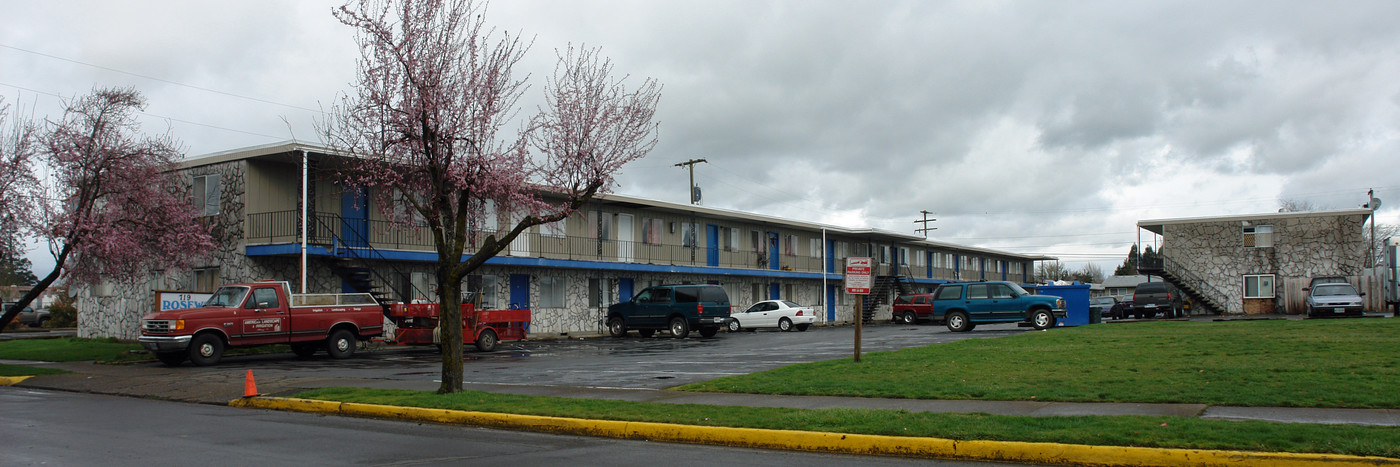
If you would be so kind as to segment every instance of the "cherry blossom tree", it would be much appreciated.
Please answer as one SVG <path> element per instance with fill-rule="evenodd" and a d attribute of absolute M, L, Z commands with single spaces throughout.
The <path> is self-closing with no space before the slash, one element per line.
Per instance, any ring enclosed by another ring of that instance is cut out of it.
<path fill-rule="evenodd" d="M 56 266 L 0 318 L 2 326 L 61 276 L 76 285 L 95 283 L 106 277 L 120 281 L 149 274 L 151 270 L 185 268 L 214 245 L 206 227 L 200 224 L 187 190 L 183 189 L 173 169 L 183 156 L 176 142 L 168 134 L 152 136 L 142 134 L 135 114 L 145 107 L 145 99 L 135 89 L 100 89 L 69 102 L 62 118 L 38 127 L 19 153 L 31 154 L 33 159 L 15 169 L 26 179 L 17 193 L 28 211 L 14 215 L 19 227 L 47 242 Z M 41 180 L 34 175 L 35 167 L 42 164 L 51 172 Z"/>
<path fill-rule="evenodd" d="M 653 119 L 661 88 L 651 79 L 630 93 L 612 73 L 612 66 L 592 48 L 561 53 L 554 77 L 545 87 L 547 104 L 516 133 L 507 136 L 502 128 L 516 116 L 527 81 L 512 74 L 530 45 L 507 33 L 497 38 L 484 19 L 485 7 L 468 0 L 362 0 L 341 6 L 334 14 L 343 23 L 356 28 L 361 55 L 354 94 L 345 97 L 326 121 L 326 139 L 335 148 L 356 156 L 358 163 L 344 174 L 352 187 L 367 188 L 384 216 L 398 223 L 423 223 L 431 233 L 437 255 L 435 266 L 443 350 L 441 394 L 462 391 L 462 318 L 460 312 L 463 280 L 532 226 L 563 220 L 596 196 L 609 192 L 614 183 L 613 174 L 624 164 L 644 156 L 656 143 Z M 508 213 L 513 225 L 486 225 L 496 212 Z"/>

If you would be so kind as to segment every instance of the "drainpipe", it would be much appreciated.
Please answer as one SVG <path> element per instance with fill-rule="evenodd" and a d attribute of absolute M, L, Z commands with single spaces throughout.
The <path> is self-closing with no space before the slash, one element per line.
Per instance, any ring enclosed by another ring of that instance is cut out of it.
<path fill-rule="evenodd" d="M 306 150 L 302 149 L 301 211 L 301 223 L 300 268 L 301 272 L 300 283 L 300 293 L 304 294 L 307 293 L 307 245 L 308 229 L 308 191 L 309 175 L 308 154 Z"/>
<path fill-rule="evenodd" d="M 823 305 L 824 312 L 829 306 L 825 301 L 825 297 L 827 294 L 827 271 L 828 267 L 827 248 L 828 250 L 826 229 L 822 227 L 822 237 L 821 246 L 822 258 L 820 266 L 822 273 L 822 286 L 819 295 L 819 303 Z"/>

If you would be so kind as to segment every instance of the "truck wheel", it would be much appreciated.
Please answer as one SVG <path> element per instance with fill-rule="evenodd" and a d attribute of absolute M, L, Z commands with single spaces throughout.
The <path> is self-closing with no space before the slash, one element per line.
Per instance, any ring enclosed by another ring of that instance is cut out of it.
<path fill-rule="evenodd" d="M 179 366 L 187 357 L 186 353 L 182 352 L 162 352 L 155 354 L 158 360 L 168 366 Z"/>
<path fill-rule="evenodd" d="M 728 324 L 728 332 L 737 332 L 741 329 L 741 325 L 737 319 L 732 319 Z"/>
<path fill-rule="evenodd" d="M 684 338 L 688 336 L 690 329 L 688 322 L 684 317 L 677 316 L 672 318 L 669 323 L 669 328 L 674 338 Z"/>
<path fill-rule="evenodd" d="M 790 319 L 785 317 L 779 320 L 778 329 L 785 332 L 790 331 L 792 327 L 792 323 Z"/>
<path fill-rule="evenodd" d="M 700 328 L 699 332 L 702 337 L 714 337 L 718 332 L 720 328 L 714 327 L 708 327 L 704 328 Z"/>
<path fill-rule="evenodd" d="M 339 359 L 343 359 L 351 357 L 355 351 L 356 343 L 354 335 L 349 331 L 345 329 L 340 329 L 331 333 L 327 341 L 327 349 L 328 353 L 332 358 Z"/>
<path fill-rule="evenodd" d="M 903 324 L 916 324 L 917 318 L 914 312 L 910 311 L 907 311 L 902 314 L 901 320 Z"/>
<path fill-rule="evenodd" d="M 799 324 L 795 326 L 798 332 L 806 331 L 809 328 L 810 324 Z"/>
<path fill-rule="evenodd" d="M 318 345 L 311 343 L 300 343 L 296 344 L 292 344 L 291 349 L 296 356 L 303 358 L 307 358 L 313 356 L 318 349 Z"/>
<path fill-rule="evenodd" d="M 626 334 L 627 330 L 625 322 L 621 317 L 614 317 L 608 320 L 608 330 L 610 335 L 617 338 L 624 337 Z"/>
<path fill-rule="evenodd" d="M 965 313 L 959 312 L 948 313 L 946 320 L 946 325 L 950 332 L 965 332 L 970 330 L 970 324 Z"/>
<path fill-rule="evenodd" d="M 191 362 L 198 366 L 207 366 L 217 364 L 221 358 L 224 347 L 222 340 L 216 335 L 212 333 L 204 333 L 194 337 L 188 350 L 188 355 Z"/>
<path fill-rule="evenodd" d="M 1034 328 L 1038 330 L 1044 330 L 1055 326 L 1055 318 L 1049 311 L 1043 310 L 1037 310 L 1032 312 L 1031 321 Z"/>
<path fill-rule="evenodd" d="M 653 329 L 641 329 L 637 331 L 641 337 L 648 338 L 653 336 L 656 330 Z"/>
<path fill-rule="evenodd" d="M 491 352 L 495 350 L 498 341 L 498 337 L 494 331 L 490 329 L 486 329 L 479 335 L 476 341 L 476 346 L 480 352 Z"/>

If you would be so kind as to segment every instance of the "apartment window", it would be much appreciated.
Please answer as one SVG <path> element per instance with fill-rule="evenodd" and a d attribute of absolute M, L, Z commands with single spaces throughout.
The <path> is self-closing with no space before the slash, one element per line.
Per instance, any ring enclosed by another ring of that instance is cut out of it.
<path fill-rule="evenodd" d="M 687 223 L 682 223 L 683 246 L 688 247 L 694 247 L 699 246 L 698 239 L 698 224 L 686 222 Z"/>
<path fill-rule="evenodd" d="M 1268 275 L 1248 275 L 1244 276 L 1244 298 L 1248 299 L 1253 298 L 1275 298 L 1274 275 L 1270 274 Z"/>
<path fill-rule="evenodd" d="M 480 276 L 480 287 L 479 291 L 480 297 L 480 302 L 483 309 L 499 309 L 497 298 L 498 296 L 498 277 L 493 275 Z"/>
<path fill-rule="evenodd" d="M 810 249 L 809 247 L 810 256 L 816 258 L 822 257 L 822 243 L 820 238 L 814 238 L 809 241 Z"/>
<path fill-rule="evenodd" d="M 608 213 L 596 211 L 588 211 L 589 234 L 589 238 L 604 241 L 612 240 L 613 220 L 613 216 Z"/>
<path fill-rule="evenodd" d="M 899 254 L 898 263 L 905 266 L 909 265 L 910 257 L 911 252 L 909 248 L 905 247 L 899 247 Z"/>
<path fill-rule="evenodd" d="M 836 258 L 845 258 L 850 256 L 849 251 L 850 253 L 849 242 L 836 242 Z"/>
<path fill-rule="evenodd" d="M 790 301 L 796 302 L 795 290 L 793 284 L 784 284 L 784 293 L 782 299 Z"/>
<path fill-rule="evenodd" d="M 925 251 L 916 249 L 917 250 L 913 250 L 912 264 L 916 267 L 925 267 L 926 256 Z"/>
<path fill-rule="evenodd" d="M 411 295 L 410 301 L 417 300 L 427 300 L 437 298 L 431 295 L 435 289 L 430 283 L 431 283 L 435 275 L 423 272 L 414 272 L 410 273 Z"/>
<path fill-rule="evenodd" d="M 561 308 L 565 306 L 564 302 L 566 283 L 566 279 L 561 277 L 549 276 L 543 276 L 539 278 L 539 303 L 541 308 Z"/>
<path fill-rule="evenodd" d="M 1260 225 L 1258 226 L 1249 226 L 1243 227 L 1243 241 L 1244 247 L 1273 247 L 1272 229 L 1272 225 Z"/>
<path fill-rule="evenodd" d="M 219 284 L 219 268 L 201 268 L 193 270 L 194 280 L 193 287 L 193 291 L 210 292 L 214 292 Z"/>
<path fill-rule="evenodd" d="M 600 308 L 610 305 L 613 301 L 611 294 L 610 280 L 598 278 L 590 278 L 588 281 L 589 307 Z"/>
<path fill-rule="evenodd" d="M 797 235 L 788 235 L 784 237 L 783 248 L 783 255 L 788 256 L 797 256 Z"/>
<path fill-rule="evenodd" d="M 545 237 L 558 238 L 566 238 L 566 219 L 557 221 L 543 224 L 541 230 L 541 235 Z"/>
<path fill-rule="evenodd" d="M 752 229 L 751 234 L 751 248 L 753 252 L 759 252 L 763 251 L 763 244 L 764 246 L 763 238 L 761 232 Z"/>
<path fill-rule="evenodd" d="M 650 245 L 659 245 L 662 243 L 663 225 L 662 219 L 644 218 L 642 222 L 643 235 L 643 243 Z"/>
<path fill-rule="evenodd" d="M 879 245 L 879 264 L 890 264 L 890 247 L 887 245 Z"/>
<path fill-rule="evenodd" d="M 751 301 L 757 302 L 766 299 L 763 294 L 763 284 L 755 283 L 751 285 L 751 289 L 752 297 Z"/>
<path fill-rule="evenodd" d="M 201 217 L 218 215 L 220 204 L 220 177 L 217 173 L 211 175 L 199 176 L 193 177 L 192 193 L 194 197 L 194 205 L 199 212 Z"/>

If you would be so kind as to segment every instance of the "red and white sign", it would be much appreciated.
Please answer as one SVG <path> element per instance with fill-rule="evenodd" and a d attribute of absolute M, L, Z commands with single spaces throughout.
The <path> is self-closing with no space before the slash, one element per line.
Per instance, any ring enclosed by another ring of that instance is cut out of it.
<path fill-rule="evenodd" d="M 872 258 L 868 257 L 848 257 L 846 261 L 846 265 L 844 277 L 844 285 L 847 293 L 852 294 L 867 295 L 871 293 L 872 281 Z"/>

